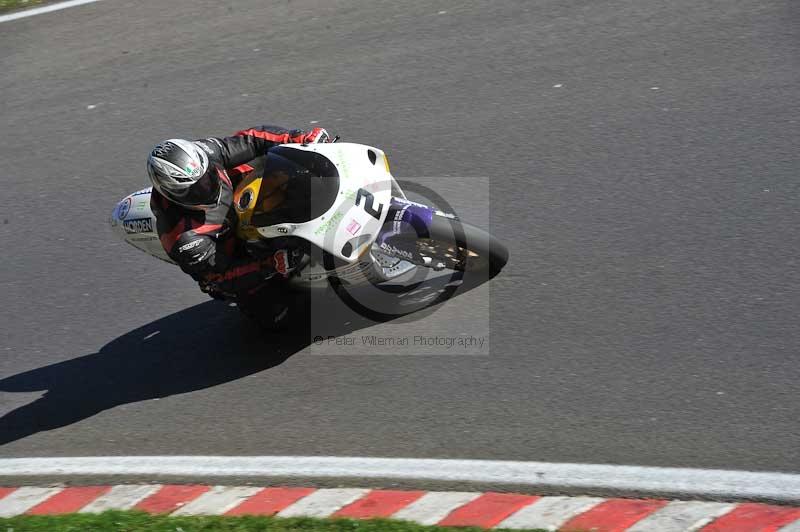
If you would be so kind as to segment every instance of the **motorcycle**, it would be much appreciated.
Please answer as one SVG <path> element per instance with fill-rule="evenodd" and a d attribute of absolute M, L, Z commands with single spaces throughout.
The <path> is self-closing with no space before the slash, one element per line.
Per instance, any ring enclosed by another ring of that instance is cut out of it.
<path fill-rule="evenodd" d="M 428 272 L 451 271 L 458 279 L 447 286 L 457 286 L 465 275 L 493 277 L 506 265 L 509 254 L 507 248 L 486 231 L 460 221 L 456 214 L 409 200 L 391 173 L 387 156 L 381 149 L 361 144 L 337 143 L 283 144 L 272 148 L 251 166 L 234 192 L 234 206 L 239 220 L 237 235 L 255 255 L 261 247 L 272 248 L 276 239 L 284 239 L 293 247 L 301 246 L 306 252 L 304 261 L 287 281 L 292 288 L 305 289 L 330 285 L 340 294 L 357 285 L 394 285 L 393 293 L 401 295 L 417 287 Z M 158 259 L 173 262 L 163 249 L 156 231 L 156 220 L 150 208 L 151 187 L 127 195 L 114 209 L 109 223 L 124 241 Z M 437 295 L 424 302 L 426 307 L 452 296 L 452 290 L 440 290 Z M 396 317 L 404 312 L 391 312 Z"/>

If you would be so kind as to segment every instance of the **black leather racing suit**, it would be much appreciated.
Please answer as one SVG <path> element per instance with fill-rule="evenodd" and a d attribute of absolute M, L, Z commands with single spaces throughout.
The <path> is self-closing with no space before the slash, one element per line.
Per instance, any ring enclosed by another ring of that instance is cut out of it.
<path fill-rule="evenodd" d="M 198 282 L 203 290 L 217 296 L 232 298 L 243 297 L 258 290 L 277 269 L 273 257 L 258 259 L 248 256 L 236 236 L 237 217 L 233 205 L 233 192 L 245 174 L 253 169 L 247 163 L 264 154 L 270 147 L 283 143 L 297 143 L 311 141 L 320 130 L 316 128 L 308 133 L 301 130 L 289 130 L 274 126 L 260 126 L 237 132 L 234 136 L 221 138 L 208 138 L 193 141 L 208 154 L 210 165 L 209 171 L 215 172 L 221 183 L 221 195 L 218 205 L 205 211 L 187 209 L 170 202 L 154 189 L 151 196 L 151 208 L 157 219 L 157 231 L 165 251 L 181 268 Z"/>

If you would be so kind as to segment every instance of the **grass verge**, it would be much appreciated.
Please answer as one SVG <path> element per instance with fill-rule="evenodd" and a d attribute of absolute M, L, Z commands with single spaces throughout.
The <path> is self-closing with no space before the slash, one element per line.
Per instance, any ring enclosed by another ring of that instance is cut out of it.
<path fill-rule="evenodd" d="M 380 519 L 368 520 L 298 518 L 280 518 L 256 516 L 227 517 L 221 516 L 186 516 L 174 517 L 136 512 L 107 511 L 101 514 L 71 514 L 52 516 L 18 516 L 10 518 L 0 518 L 0 530 L 18 532 L 188 532 L 208 531 L 235 532 L 269 531 L 274 532 L 467 532 L 479 532 L 484 530 L 476 528 L 455 528 L 417 525 L 413 523 Z"/>
<path fill-rule="evenodd" d="M 0 0 L 0 13 L 13 10 L 36 6 L 36 5 L 41 3 L 41 0 Z"/>

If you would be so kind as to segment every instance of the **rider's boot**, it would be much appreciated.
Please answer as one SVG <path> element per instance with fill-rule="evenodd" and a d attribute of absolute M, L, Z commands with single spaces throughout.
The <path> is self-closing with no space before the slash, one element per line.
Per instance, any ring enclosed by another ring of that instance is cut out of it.
<path fill-rule="evenodd" d="M 284 330 L 288 327 L 290 320 L 290 296 L 284 282 L 277 280 L 268 282 L 256 292 L 239 298 L 237 302 L 237 306 L 243 314 L 263 329 L 271 331 Z"/>

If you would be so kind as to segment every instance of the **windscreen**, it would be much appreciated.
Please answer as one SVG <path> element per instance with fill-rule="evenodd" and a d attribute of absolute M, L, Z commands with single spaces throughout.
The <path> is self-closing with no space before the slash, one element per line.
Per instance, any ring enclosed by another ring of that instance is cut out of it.
<path fill-rule="evenodd" d="M 325 157 L 315 152 L 280 146 L 270 150 L 264 162 L 263 177 L 252 222 L 255 226 L 266 226 L 282 223 L 303 223 L 321 216 L 333 205 L 339 191 L 339 176 L 336 167 Z"/>

